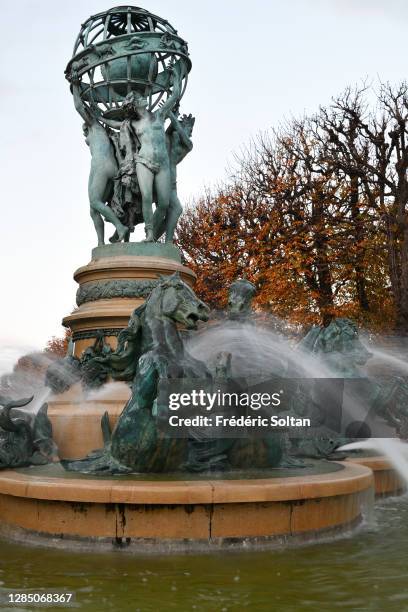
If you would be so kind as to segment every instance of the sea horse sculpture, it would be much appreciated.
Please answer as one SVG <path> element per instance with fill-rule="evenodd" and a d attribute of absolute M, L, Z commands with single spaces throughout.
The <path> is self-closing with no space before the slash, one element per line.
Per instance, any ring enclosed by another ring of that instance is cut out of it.
<path fill-rule="evenodd" d="M 321 427 L 315 429 L 311 435 L 295 441 L 295 452 L 301 456 L 336 459 L 345 457 L 336 448 L 353 441 L 349 436 L 349 432 L 365 424 L 358 421 L 351 421 L 343 435 L 341 430 L 344 408 L 344 384 L 349 384 L 350 388 L 358 393 L 352 402 L 360 402 L 367 393 L 367 387 L 364 382 L 370 383 L 369 394 L 366 399 L 369 406 L 377 395 L 378 385 L 374 380 L 371 384 L 367 376 L 361 369 L 372 355 L 360 340 L 358 326 L 351 320 L 347 318 L 333 318 L 328 325 L 313 326 L 299 344 L 297 348 L 307 354 L 312 353 L 320 360 L 326 371 L 326 375 L 329 381 L 330 393 L 323 393 L 320 399 L 320 406 L 315 406 L 312 397 L 306 397 L 302 392 L 295 396 L 295 402 L 310 414 L 314 411 L 320 412 Z M 334 382 L 332 378 L 337 379 L 338 383 L 336 392 Z M 316 386 L 322 392 L 322 382 Z M 367 432 L 367 426 L 360 430 Z"/>
<path fill-rule="evenodd" d="M 211 374 L 204 363 L 192 357 L 185 349 L 177 325 L 182 325 L 188 329 L 195 329 L 198 321 L 208 321 L 208 308 L 181 279 L 177 272 L 169 277 L 163 278 L 144 304 L 132 313 L 128 327 L 119 335 L 118 348 L 113 354 L 102 357 L 95 357 L 96 361 L 109 367 L 112 377 L 118 380 L 132 380 L 132 394 L 111 435 L 108 429 L 106 417 L 102 423 L 106 447 L 82 460 L 63 463 L 67 469 L 84 472 L 96 472 L 163 471 L 178 461 L 173 457 L 179 452 L 182 462 L 184 458 L 181 447 L 186 446 L 186 441 L 160 437 L 154 409 L 161 381 L 173 378 L 211 378 Z"/>
<path fill-rule="evenodd" d="M 0 404 L 4 406 L 0 412 L 0 469 L 33 465 L 41 465 L 49 463 L 56 454 L 56 447 L 52 439 L 52 427 L 47 415 L 47 403 L 43 405 L 34 417 L 22 411 L 12 412 L 16 408 L 22 407 L 30 403 L 33 397 L 16 400 L 0 396 Z"/>
<path fill-rule="evenodd" d="M 365 347 L 360 340 L 357 326 L 354 322 L 347 318 L 335 318 L 326 326 L 313 326 L 301 341 L 298 346 L 300 350 L 312 353 L 321 358 L 329 372 L 345 378 L 357 378 L 361 376 L 360 370 L 360 366 L 364 365 L 371 356 L 371 354 Z"/>
<path fill-rule="evenodd" d="M 188 471 L 202 471 L 226 469 L 231 466 L 242 467 L 253 465 L 253 459 L 240 451 L 241 444 L 233 438 L 226 439 L 213 437 L 204 429 L 192 428 L 188 439 L 172 439 L 163 435 L 157 423 L 166 408 L 161 391 L 169 380 L 177 379 L 182 386 L 183 380 L 198 379 L 197 385 L 211 385 L 216 381 L 212 373 L 205 363 L 193 357 L 186 349 L 179 328 L 196 329 L 198 321 L 208 321 L 209 309 L 182 280 L 176 272 L 170 277 L 164 278 L 152 292 L 146 302 L 132 313 L 127 328 L 119 333 L 117 351 L 107 355 L 94 357 L 94 361 L 109 369 L 110 375 L 117 380 L 131 381 L 132 394 L 111 433 L 107 413 L 101 421 L 105 446 L 82 460 L 61 462 L 67 470 L 94 473 L 160 472 L 180 469 Z M 279 437 L 273 437 L 262 442 L 262 467 L 275 467 L 283 457 Z M 217 379 L 229 379 L 230 361 L 228 354 L 219 354 L 218 366 L 215 372 Z"/>

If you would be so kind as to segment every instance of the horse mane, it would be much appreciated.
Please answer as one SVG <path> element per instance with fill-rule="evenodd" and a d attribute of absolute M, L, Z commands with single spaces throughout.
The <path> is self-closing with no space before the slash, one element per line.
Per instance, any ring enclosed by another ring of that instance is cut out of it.
<path fill-rule="evenodd" d="M 118 338 L 118 344 L 116 350 L 107 358 L 112 370 L 112 377 L 116 380 L 122 380 L 129 381 L 133 379 L 136 373 L 138 362 L 142 354 L 141 346 L 142 344 L 142 333 L 143 327 L 146 323 L 146 315 L 153 311 L 161 299 L 163 291 L 181 281 L 178 274 L 176 273 L 168 277 L 161 277 L 159 283 L 152 291 L 144 303 L 133 311 L 129 320 L 128 326 L 119 333 Z"/>
<path fill-rule="evenodd" d="M 129 381 L 133 379 L 141 353 L 142 316 L 145 310 L 146 302 L 133 311 L 128 322 L 128 326 L 121 331 L 118 336 L 118 342 L 116 350 L 106 358 L 112 369 L 111 375 L 113 379 L 120 380 Z"/>

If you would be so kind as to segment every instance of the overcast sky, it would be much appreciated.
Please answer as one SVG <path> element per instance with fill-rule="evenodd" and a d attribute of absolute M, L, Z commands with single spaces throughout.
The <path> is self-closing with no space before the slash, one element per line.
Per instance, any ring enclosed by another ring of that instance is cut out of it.
<path fill-rule="evenodd" d="M 225 170 L 233 154 L 257 132 L 275 126 L 286 117 L 314 111 L 347 86 L 365 79 L 396 82 L 407 78 L 406 40 L 408 29 L 408 2 L 403 0 L 219 0 L 151 0 L 142 7 L 167 19 L 189 43 L 193 67 L 187 91 L 182 103 L 182 111 L 195 114 L 194 149 L 183 163 L 179 173 L 179 190 L 185 202 L 199 193 L 203 185 L 215 183 L 225 176 Z M 111 7 L 108 3 L 97 0 L 18 0 L 2 4 L 2 15 L 0 100 L 2 124 L 1 172 L 2 176 L 0 245 L 2 284 L 0 328 L 0 372 L 8 367 L 17 354 L 32 348 L 42 348 L 52 335 L 62 335 L 61 320 L 74 307 L 76 286 L 71 276 L 76 268 L 89 262 L 95 235 L 88 208 L 87 189 L 90 155 L 82 137 L 81 120 L 75 111 L 63 72 L 81 23 L 91 15 Z"/>

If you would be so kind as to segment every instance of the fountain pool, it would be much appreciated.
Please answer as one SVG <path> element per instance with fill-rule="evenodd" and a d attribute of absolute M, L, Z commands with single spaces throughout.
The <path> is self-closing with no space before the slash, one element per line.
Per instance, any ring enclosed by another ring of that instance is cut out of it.
<path fill-rule="evenodd" d="M 325 610 L 353 610 L 398 612 L 408 609 L 408 590 L 406 584 L 406 572 L 408 541 L 408 496 L 377 501 L 372 521 L 361 525 L 352 537 L 332 538 L 317 543 L 248 553 L 245 549 L 206 554 L 135 555 L 122 550 L 96 554 L 58 549 L 47 549 L 1 542 L 0 547 L 2 562 L 0 570 L 1 591 L 5 592 L 9 589 L 38 589 L 42 587 L 74 591 L 76 595 L 76 607 L 84 611 L 127 610 L 146 612 L 163 610 L 163 601 L 167 610 L 207 612 L 254 610 L 261 612 L 278 609 L 290 612 Z"/>

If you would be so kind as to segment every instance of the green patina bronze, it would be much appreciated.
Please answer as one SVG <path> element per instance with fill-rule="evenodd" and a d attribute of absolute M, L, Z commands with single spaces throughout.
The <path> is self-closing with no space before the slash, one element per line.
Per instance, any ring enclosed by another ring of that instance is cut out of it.
<path fill-rule="evenodd" d="M 90 212 L 96 231 L 99 245 L 104 245 L 104 219 L 112 223 L 115 227 L 121 241 L 128 237 L 128 229 L 120 220 L 112 209 L 105 203 L 111 200 L 114 188 L 113 182 L 118 172 L 118 167 L 111 141 L 107 132 L 92 112 L 86 107 L 81 98 L 78 73 L 74 69 L 71 73 L 72 90 L 75 107 L 84 121 L 83 130 L 86 142 L 90 149 L 91 155 L 91 167 L 88 184 L 88 191 L 90 206 Z"/>
<path fill-rule="evenodd" d="M 186 43 L 168 22 L 138 7 L 122 6 L 92 16 L 83 24 L 66 71 L 76 109 L 84 121 L 84 131 L 91 153 L 91 170 L 89 180 L 89 202 L 99 244 L 92 252 L 92 260 L 121 256 L 165 258 L 181 263 L 181 257 L 172 242 L 182 208 L 177 191 L 177 166 L 194 147 L 191 138 L 195 119 L 190 115 L 180 115 L 179 108 L 191 66 Z M 132 313 L 127 327 L 120 331 L 115 352 L 104 340 L 109 330 L 78 332 L 77 337 L 95 337 L 95 343 L 76 360 L 71 349 L 65 358 L 51 365 L 47 373 L 47 384 L 58 393 L 80 379 L 85 388 L 95 388 L 110 380 L 126 381 L 131 387 L 131 395 L 112 432 L 107 413 L 102 420 L 104 447 L 81 460 L 63 462 L 65 469 L 87 473 L 163 472 L 175 469 L 196 472 L 229 468 L 305 466 L 302 456 L 329 457 L 344 439 L 335 438 L 324 424 L 303 444 L 290 438 L 287 431 L 256 440 L 216 439 L 197 428 L 188 440 L 167 438 L 157 424 L 167 406 L 162 405 L 163 391 L 169 381 L 199 380 L 210 385 L 233 383 L 231 362 L 236 358 L 245 361 L 245 351 L 239 356 L 222 351 L 211 365 L 193 357 L 187 350 L 182 329 L 195 330 L 199 321 L 208 321 L 209 310 L 177 273 L 157 280 L 123 279 L 105 279 L 83 283 L 77 293 L 77 305 L 98 299 L 146 297 L 146 302 Z M 314 327 L 301 344 L 301 349 L 319 356 L 336 376 L 351 378 L 360 376 L 360 367 L 371 356 L 359 340 L 356 326 L 348 319 L 336 319 L 325 327 Z M 240 279 L 230 285 L 227 315 L 233 328 L 253 322 L 252 303 L 257 288 L 248 280 Z M 319 412 L 311 397 L 298 388 L 286 413 L 304 417 Z M 145 243 L 128 243 L 136 224 L 145 223 Z M 115 230 L 108 245 L 104 244 L 104 221 L 112 223 Z M 271 377 L 283 376 L 275 371 Z M 165 243 L 156 242 L 164 236 Z"/>
<path fill-rule="evenodd" d="M 133 312 L 127 328 L 119 335 L 117 350 L 112 354 L 94 360 L 109 368 L 114 379 L 132 381 L 132 396 L 125 407 L 111 436 L 108 432 L 106 418 L 103 423 L 106 445 L 103 450 L 81 461 L 63 463 L 67 469 L 88 472 L 164 471 L 169 466 L 176 468 L 185 460 L 185 441 L 173 441 L 169 438 L 159 437 L 156 420 L 152 410 L 158 396 L 160 381 L 170 378 L 211 378 L 210 373 L 205 364 L 193 358 L 185 349 L 177 325 L 183 325 L 189 329 L 194 329 L 199 321 L 208 320 L 208 308 L 180 278 L 177 273 L 160 283 L 152 292 L 147 301 Z M 179 458 L 174 463 L 174 455 Z"/>
<path fill-rule="evenodd" d="M 380 416 L 391 427 L 395 429 L 399 437 L 404 440 L 408 440 L 408 383 L 406 379 L 400 376 L 394 376 L 385 378 L 378 377 L 377 384 L 373 397 L 371 405 L 371 411 L 375 414 Z"/>
<path fill-rule="evenodd" d="M 80 360 L 82 386 L 89 389 L 98 388 L 108 381 L 109 371 L 97 358 L 109 356 L 112 352 L 112 350 L 109 344 L 105 342 L 103 333 L 99 332 L 93 345 L 85 349 L 82 354 Z"/>
<path fill-rule="evenodd" d="M 83 387 L 87 389 L 98 388 L 108 381 L 109 369 L 98 361 L 96 357 L 109 355 L 112 351 L 111 347 L 104 340 L 105 335 L 108 335 L 109 330 L 97 330 L 92 335 L 95 339 L 93 345 L 85 349 L 79 359 L 73 356 L 73 350 L 74 344 L 73 339 L 70 340 L 66 356 L 51 363 L 46 370 L 45 379 L 45 385 L 51 389 L 55 394 L 60 394 L 68 390 L 71 386 L 80 381 Z"/>
<path fill-rule="evenodd" d="M 101 246 L 92 249 L 92 260 L 108 257 L 123 256 L 157 257 L 169 259 L 181 263 L 181 254 L 179 250 L 175 245 L 168 243 L 163 243 L 159 242 L 155 243 L 119 243 Z"/>
<path fill-rule="evenodd" d="M 0 469 L 11 468 L 33 465 L 43 465 L 52 461 L 57 454 L 56 447 L 52 439 L 52 427 L 47 415 L 47 404 L 43 404 L 39 411 L 34 415 L 17 409 L 25 406 L 31 402 L 34 397 L 16 400 L 0 396 L 0 403 L 2 407 L 0 413 Z"/>
<path fill-rule="evenodd" d="M 256 292 L 256 288 L 254 284 L 245 279 L 237 279 L 230 285 L 228 297 L 228 315 L 230 319 L 240 320 L 249 318 L 252 313 L 252 302 Z"/>
<path fill-rule="evenodd" d="M 314 354 L 321 362 L 325 369 L 327 378 L 335 378 L 340 379 L 361 377 L 361 368 L 372 355 L 361 342 L 356 324 L 348 318 L 333 318 L 327 326 L 313 326 L 298 345 L 298 350 Z M 307 432 L 297 439 L 291 439 L 293 454 L 305 457 L 317 458 L 344 459 L 347 455 L 336 450 L 352 440 L 338 430 L 334 430 L 325 423 L 328 406 L 318 406 L 309 386 L 299 384 L 299 388 L 294 392 L 293 403 L 298 414 L 312 416 L 321 425 L 308 434 Z M 322 400 L 328 402 L 334 401 L 331 397 Z"/>
<path fill-rule="evenodd" d="M 383 377 L 370 378 L 361 368 L 372 355 L 361 342 L 357 325 L 348 318 L 335 318 L 326 326 L 314 326 L 299 344 L 301 350 L 312 353 L 319 358 L 327 369 L 328 374 L 340 379 L 360 381 L 360 394 L 367 410 L 367 420 L 376 416 L 381 418 L 391 427 L 395 429 L 401 438 L 407 439 L 408 435 L 408 386 L 405 379 L 394 375 Z M 338 446 L 352 440 L 333 434 L 328 430 L 325 436 L 325 444 L 318 440 L 303 439 L 298 445 L 297 451 L 313 456 L 332 456 Z M 349 427 L 349 435 L 353 438 L 353 431 L 365 431 L 367 436 L 370 436 L 370 429 L 365 422 L 355 421 Z M 311 407 L 313 401 L 309 398 L 305 399 L 298 396 L 298 404 L 304 403 Z M 357 385 L 355 393 L 359 393 Z"/>
<path fill-rule="evenodd" d="M 181 386 L 184 380 L 198 379 L 201 383 L 206 380 L 210 384 L 217 378 L 223 377 L 227 382 L 229 374 L 230 356 L 224 353 L 220 354 L 214 374 L 203 362 L 192 357 L 185 348 L 179 325 L 191 330 L 196 329 L 198 321 L 207 321 L 209 309 L 175 273 L 170 277 L 162 279 L 145 303 L 133 312 L 127 328 L 119 334 L 117 351 L 89 360 L 107 369 L 114 380 L 123 380 L 131 383 L 132 395 L 124 409 L 113 432 L 109 432 L 107 416 L 103 420 L 102 427 L 104 432 L 105 448 L 80 461 L 64 462 L 65 469 L 87 473 L 157 472 L 179 469 L 195 472 L 226 468 L 231 465 L 242 467 L 257 465 L 273 467 L 279 464 L 283 457 L 280 436 L 272 436 L 250 445 L 230 439 L 212 439 L 198 430 L 190 440 L 173 440 L 163 435 L 158 429 L 158 418 L 161 414 L 160 389 L 169 379 L 178 379 Z"/>
<path fill-rule="evenodd" d="M 165 217 L 160 224 L 157 224 L 154 229 L 154 240 L 158 240 L 164 233 L 166 242 L 170 244 L 173 240 L 177 222 L 182 212 L 182 206 L 178 197 L 177 190 L 177 166 L 193 148 L 191 137 L 195 119 L 191 115 L 184 115 L 180 118 L 173 112 L 169 112 L 169 116 L 171 123 L 169 127 L 166 131 L 166 144 L 169 156 L 170 178 L 170 192 L 169 205 Z"/>
<path fill-rule="evenodd" d="M 94 339 L 98 338 L 101 333 L 104 337 L 113 336 L 118 336 L 122 330 L 119 328 L 98 328 L 100 329 L 78 331 L 74 332 L 72 337 L 74 342 L 85 339 Z"/>
<path fill-rule="evenodd" d="M 76 299 L 77 305 L 101 299 L 108 299 L 120 297 L 129 298 L 147 298 L 151 292 L 158 284 L 158 280 L 147 280 L 139 279 L 127 280 L 117 279 L 109 281 L 93 281 L 85 283 L 78 288 Z"/>
<path fill-rule="evenodd" d="M 327 369 L 337 376 L 348 378 L 361 377 L 361 371 L 360 366 L 364 365 L 370 357 L 372 355 L 361 342 L 357 326 L 354 322 L 346 318 L 335 318 L 326 326 L 314 326 L 307 334 L 298 345 L 300 349 L 314 354 L 322 359 Z"/>
<path fill-rule="evenodd" d="M 72 385 L 81 380 L 82 375 L 81 368 L 81 363 L 79 359 L 74 356 L 74 343 L 71 337 L 67 350 L 67 354 L 63 358 L 57 359 L 49 365 L 46 371 L 44 383 L 46 387 L 50 388 L 55 394 L 59 394 L 68 390 Z"/>
<path fill-rule="evenodd" d="M 74 47 L 74 52 L 65 72 L 70 83 L 76 109 L 84 121 L 84 133 L 92 156 L 88 190 L 92 218 L 95 226 L 99 245 L 104 245 L 104 220 L 114 224 L 115 230 L 110 242 L 128 241 L 130 234 L 138 223 L 145 222 L 146 242 L 152 242 L 164 234 L 166 242 L 172 242 L 181 207 L 177 192 L 176 167 L 192 148 L 191 136 L 194 120 L 191 115 L 179 117 L 178 110 L 191 66 L 187 44 L 167 21 L 137 7 L 123 6 L 90 17 L 83 25 Z"/>

